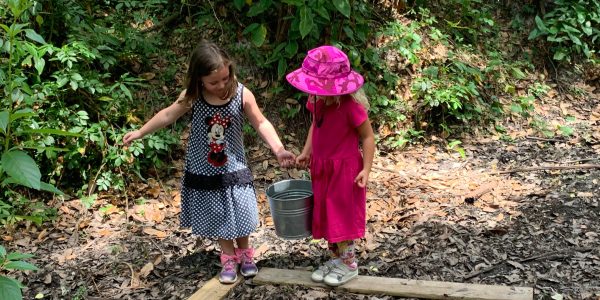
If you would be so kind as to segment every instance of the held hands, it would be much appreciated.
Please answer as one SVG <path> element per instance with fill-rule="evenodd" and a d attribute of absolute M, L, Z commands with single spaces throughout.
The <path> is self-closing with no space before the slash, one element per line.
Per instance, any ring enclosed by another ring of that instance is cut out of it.
<path fill-rule="evenodd" d="M 362 188 L 366 187 L 368 180 L 369 175 L 369 171 L 364 169 L 357 175 L 357 176 L 354 181 L 358 186 Z"/>
<path fill-rule="evenodd" d="M 305 168 L 309 165 L 310 161 L 310 153 L 308 153 L 302 152 L 296 159 L 295 161 L 296 165 L 297 166 L 301 168 Z"/>
<path fill-rule="evenodd" d="M 139 139 L 143 137 L 143 135 L 139 130 L 135 130 L 135 131 L 128 132 L 123 138 L 123 142 L 125 146 L 127 146 L 133 141 L 137 139 Z"/>
<path fill-rule="evenodd" d="M 288 167 L 293 166 L 296 158 L 294 154 L 282 148 L 282 149 L 276 152 L 275 154 L 279 164 L 283 167 Z"/>

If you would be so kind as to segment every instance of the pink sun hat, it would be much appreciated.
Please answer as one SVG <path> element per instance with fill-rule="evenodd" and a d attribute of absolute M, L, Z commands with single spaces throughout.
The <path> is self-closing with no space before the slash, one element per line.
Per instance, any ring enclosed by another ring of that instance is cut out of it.
<path fill-rule="evenodd" d="M 311 94 L 323 96 L 334 96 L 354 93 L 362 87 L 364 80 L 362 76 L 351 68 L 347 55 L 338 48 L 331 46 L 320 46 L 309 51 L 300 68 L 286 75 L 286 79 L 291 85 L 304 92 Z"/>

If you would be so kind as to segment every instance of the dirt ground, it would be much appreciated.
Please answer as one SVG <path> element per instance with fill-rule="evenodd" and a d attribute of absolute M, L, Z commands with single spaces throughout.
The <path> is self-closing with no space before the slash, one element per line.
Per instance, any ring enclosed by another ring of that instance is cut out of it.
<path fill-rule="evenodd" d="M 368 235 L 357 244 L 361 275 L 427 280 L 533 287 L 536 299 L 598 299 L 600 295 L 600 168 L 600 140 L 598 136 L 600 101 L 592 99 L 580 113 L 588 115 L 577 136 L 548 139 L 530 136 L 516 124 L 510 138 L 493 136 L 463 139 L 464 159 L 458 152 L 446 149 L 441 141 L 380 155 L 376 158 L 368 193 Z M 14 274 L 28 287 L 24 290 L 25 300 L 41 295 L 46 299 L 185 299 L 219 272 L 217 244 L 209 239 L 195 239 L 187 229 L 180 229 L 178 223 L 179 201 L 178 185 L 182 162 L 177 161 L 171 174 L 131 189 L 126 195 L 104 195 L 96 202 L 96 209 L 84 210 L 79 200 L 56 201 L 60 216 L 52 225 L 42 228 L 31 226 L 0 234 L 10 250 L 36 254 L 31 262 L 40 267 L 40 271 Z M 324 241 L 304 240 L 286 241 L 276 237 L 264 190 L 270 183 L 287 178 L 301 178 L 304 171 L 278 169 L 266 149 L 256 146 L 251 149 L 249 156 L 256 179 L 260 211 L 260 225 L 252 236 L 259 267 L 309 270 L 323 261 L 325 249 Z M 349 294 L 332 289 L 312 289 L 301 287 L 258 286 L 247 280 L 232 291 L 228 299 L 396 299 L 390 296 Z M 541 170 L 521 170 L 538 166 Z M 569 166 L 565 169 L 551 168 L 557 166 Z"/>
<path fill-rule="evenodd" d="M 543 101 L 536 104 L 535 114 L 556 131 L 568 115 L 573 133 L 567 136 L 559 135 L 549 138 L 532 129 L 528 120 L 507 118 L 502 124 L 506 132 L 475 133 L 460 137 L 462 145 L 449 149 L 444 139 L 428 136 L 427 144 L 415 145 L 396 151 L 379 151 L 370 178 L 367 208 L 367 236 L 358 243 L 359 270 L 361 275 L 440 281 L 533 287 L 536 299 L 600 299 L 600 88 L 581 84 L 577 90 L 586 92 L 576 97 L 561 94 L 560 89 L 553 87 Z M 9 274 L 24 282 L 24 299 L 186 299 L 220 271 L 218 260 L 219 248 L 214 240 L 193 238 L 190 231 L 179 227 L 180 196 L 178 190 L 183 162 L 181 157 L 174 160 L 168 172 L 156 176 L 146 182 L 128 186 L 127 192 L 102 194 L 91 209 L 85 209 L 79 199 L 54 199 L 48 203 L 58 209 L 58 219 L 40 228 L 30 224 L 0 231 L 0 237 L 8 250 L 35 254 L 30 261 L 39 267 L 39 271 Z M 276 237 L 264 189 L 277 180 L 306 177 L 306 170 L 280 170 L 268 150 L 262 146 L 251 146 L 247 154 L 256 180 L 260 212 L 260 225 L 251 237 L 259 267 L 311 270 L 324 260 L 325 242 L 311 239 L 288 241 Z M 298 286 L 284 287 L 254 285 L 250 279 L 232 290 L 229 299 L 395 299 L 385 295 L 355 295 L 332 289 L 310 289 Z M 285 134 L 284 141 L 297 152 L 304 138 Z"/>

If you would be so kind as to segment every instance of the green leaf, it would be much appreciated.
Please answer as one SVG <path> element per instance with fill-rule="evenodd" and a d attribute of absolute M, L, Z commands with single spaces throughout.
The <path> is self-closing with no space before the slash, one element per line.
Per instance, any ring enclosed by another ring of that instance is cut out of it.
<path fill-rule="evenodd" d="M 64 195 L 65 194 L 54 186 L 48 183 L 42 182 L 40 182 L 40 190 L 46 191 L 49 192 L 60 195 Z"/>
<path fill-rule="evenodd" d="M 3 247 L 5 246 L 0 245 L 0 257 L 2 257 L 6 256 L 7 253 L 5 248 Z"/>
<path fill-rule="evenodd" d="M 287 55 L 288 58 L 290 58 L 297 54 L 298 48 L 298 43 L 294 40 L 287 43 L 287 45 L 285 47 L 285 51 Z"/>
<path fill-rule="evenodd" d="M 537 28 L 532 30 L 528 37 L 528 40 L 532 40 L 536 38 L 540 35 L 541 35 L 541 33 Z"/>
<path fill-rule="evenodd" d="M 272 4 L 272 0 L 260 0 L 260 2 L 252 5 L 247 14 L 248 17 L 253 17 L 259 15 L 268 9 Z"/>
<path fill-rule="evenodd" d="M 325 7 L 326 6 L 318 5 L 315 10 L 317 13 L 319 15 L 328 21 L 330 20 L 329 12 L 328 11 Z"/>
<path fill-rule="evenodd" d="M 18 282 L 13 279 L 4 276 L 0 276 L 0 299 L 13 300 L 22 300 L 22 295 L 21 288 Z"/>
<path fill-rule="evenodd" d="M 513 77 L 517 78 L 518 79 L 522 79 L 526 78 L 526 75 L 517 67 L 512 67 L 511 69 Z"/>
<path fill-rule="evenodd" d="M 541 32 L 542 33 L 547 33 L 548 31 L 548 30 L 544 23 L 539 16 L 536 15 L 535 20 L 535 24 L 536 22 L 537 27 Z"/>
<path fill-rule="evenodd" d="M 557 51 L 554 55 L 553 58 L 553 59 L 559 61 L 563 60 L 567 55 L 567 53 L 562 50 Z"/>
<path fill-rule="evenodd" d="M 38 270 L 38 268 L 32 264 L 22 261 L 11 261 L 4 265 L 5 270 L 6 269 L 11 270 Z"/>
<path fill-rule="evenodd" d="M 582 27 L 583 32 L 587 35 L 592 35 L 593 31 L 591 27 L 591 25 L 590 21 L 588 21 L 586 22 L 584 27 Z"/>
<path fill-rule="evenodd" d="M 1 129 L 3 133 L 5 133 L 9 123 L 10 117 L 10 112 L 6 110 L 2 111 L 0 111 L 0 129 Z"/>
<path fill-rule="evenodd" d="M 46 44 L 46 43 L 42 36 L 41 36 L 36 32 L 32 29 L 25 29 L 24 32 L 25 30 L 26 37 L 32 40 L 42 44 Z"/>
<path fill-rule="evenodd" d="M 559 129 L 562 135 L 565 136 L 570 136 L 574 133 L 574 129 L 572 127 L 568 126 L 559 126 Z"/>
<path fill-rule="evenodd" d="M 354 40 L 354 32 L 350 26 L 345 26 L 344 25 L 343 30 L 346 34 L 346 36 L 352 40 Z"/>
<path fill-rule="evenodd" d="M 267 30 L 266 26 L 264 24 L 260 24 L 253 32 L 252 30 L 251 40 L 253 44 L 257 47 L 258 47 L 262 46 L 266 38 Z"/>
<path fill-rule="evenodd" d="M 49 134 L 65 136 L 69 136 L 80 137 L 84 135 L 80 134 L 79 134 L 61 130 L 55 129 L 30 129 L 21 131 L 22 133 L 35 134 Z"/>
<path fill-rule="evenodd" d="M 258 23 L 253 23 L 246 27 L 242 33 L 243 34 L 245 35 L 252 32 L 261 25 Z"/>
<path fill-rule="evenodd" d="M 83 77 L 78 73 L 74 73 L 71 75 L 71 79 L 78 81 L 82 81 L 83 79 Z"/>
<path fill-rule="evenodd" d="M 311 31 L 314 24 L 310 8 L 306 7 L 302 7 L 300 10 L 300 22 L 299 27 L 301 35 L 302 38 L 306 37 Z"/>
<path fill-rule="evenodd" d="M 233 3 L 235 7 L 238 11 L 241 11 L 245 4 L 245 0 L 234 0 Z"/>
<path fill-rule="evenodd" d="M 22 185 L 39 190 L 41 183 L 40 184 L 41 175 L 40 171 L 36 163 L 27 153 L 17 150 L 6 152 L 3 154 L 1 160 L 4 171 L 17 182 Z"/>
<path fill-rule="evenodd" d="M 351 10 L 350 5 L 348 0 L 333 0 L 333 3 L 337 10 L 342 13 L 345 17 L 349 18 L 350 16 Z"/>
<path fill-rule="evenodd" d="M 287 69 L 287 65 L 285 60 L 282 57 L 278 62 L 278 78 L 283 78 Z"/>
<path fill-rule="evenodd" d="M 20 260 L 32 258 L 34 255 L 26 253 L 22 253 L 12 252 L 7 255 L 7 259 L 10 260 L 14 261 L 16 260 Z"/>
<path fill-rule="evenodd" d="M 42 58 L 40 58 L 34 57 L 34 65 L 37 71 L 38 71 L 38 75 L 41 75 L 45 66 L 45 60 Z"/>
<path fill-rule="evenodd" d="M 10 118 L 10 122 L 21 118 L 33 116 L 37 115 L 32 109 L 28 108 L 24 109 L 22 109 L 15 112 L 11 114 Z"/>

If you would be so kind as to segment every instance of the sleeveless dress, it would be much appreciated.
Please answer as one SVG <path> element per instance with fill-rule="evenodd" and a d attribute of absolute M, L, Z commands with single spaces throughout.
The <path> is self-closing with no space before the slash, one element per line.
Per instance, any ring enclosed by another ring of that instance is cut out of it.
<path fill-rule="evenodd" d="M 232 239 L 247 236 L 254 231 L 258 223 L 257 201 L 251 172 L 247 165 L 243 142 L 242 130 L 244 114 L 243 107 L 243 85 L 239 83 L 235 94 L 228 103 L 221 105 L 210 105 L 202 96 L 192 105 L 192 125 L 188 143 L 184 173 L 182 181 L 181 204 L 181 226 L 191 228 L 194 235 L 212 238 Z"/>
<path fill-rule="evenodd" d="M 356 177 L 363 167 L 363 160 L 359 145 L 360 138 L 357 129 L 361 124 L 367 120 L 367 113 L 362 105 L 353 100 L 351 96 L 342 96 L 339 104 L 325 105 L 324 101 L 320 100 L 315 103 L 308 100 L 306 106 L 312 113 L 314 117 L 312 138 L 311 175 L 314 201 L 312 227 L 312 234 L 314 239 L 325 238 L 330 244 L 364 237 L 366 224 L 366 188 L 359 187 L 354 181 Z"/>

